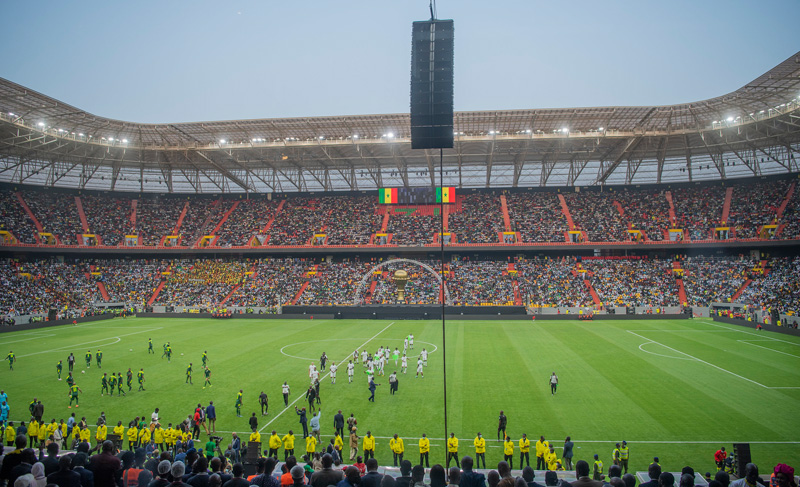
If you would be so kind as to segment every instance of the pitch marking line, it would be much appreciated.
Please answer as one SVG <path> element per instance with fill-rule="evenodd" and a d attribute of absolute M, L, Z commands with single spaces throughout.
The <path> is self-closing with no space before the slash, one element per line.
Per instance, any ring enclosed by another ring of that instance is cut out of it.
<path fill-rule="evenodd" d="M 753 341 L 765 341 L 769 342 L 769 340 L 753 340 L 751 341 L 747 340 L 737 340 L 737 342 L 748 344 L 752 346 L 760 348 L 777 353 L 797 358 L 800 358 L 800 356 L 793 354 L 777 350 L 767 347 L 760 345 L 756 345 Z"/>
<path fill-rule="evenodd" d="M 258 431 L 260 433 L 276 420 L 286 411 L 292 406 L 296 404 L 300 399 L 304 398 L 304 394 L 299 394 L 298 397 L 287 406 L 279 412 L 268 422 L 262 427 Z M 393 325 L 395 322 L 393 321 L 388 325 L 358 347 L 356 349 L 362 349 L 370 342 L 376 338 L 382 333 Z M 329 370 L 324 376 L 320 377 L 320 383 L 331 374 Z M 345 360 L 352 355 L 349 353 L 343 360 Z"/>
<path fill-rule="evenodd" d="M 19 357 L 25 357 L 42 354 L 56 352 L 61 352 L 86 345 L 108 342 L 110 340 L 117 340 L 113 342 L 105 344 L 104 346 L 109 346 L 120 342 L 122 337 L 163 329 L 163 327 L 158 327 L 116 336 L 76 344 L 72 344 L 61 347 L 41 351 L 23 355 L 19 355 Z"/>
<path fill-rule="evenodd" d="M 744 330 L 723 326 L 716 323 L 706 322 L 700 322 L 702 323 L 724 329 L 758 337 L 764 339 L 773 341 L 777 341 L 785 343 L 796 346 L 800 346 L 800 343 L 784 340 L 768 336 L 763 334 L 750 332 Z"/>
<path fill-rule="evenodd" d="M 643 349 L 644 345 L 655 344 L 661 345 L 653 341 L 649 341 L 644 343 L 640 344 L 638 348 L 643 352 L 662 357 L 666 358 L 682 360 L 691 360 L 693 359 L 677 356 L 670 356 Z"/>
<path fill-rule="evenodd" d="M 38 335 L 27 338 L 16 340 L 4 342 L 4 344 L 9 344 L 27 341 L 34 340 L 41 338 L 56 336 L 55 334 L 41 334 L 43 335 Z"/>
<path fill-rule="evenodd" d="M 700 359 L 694 356 L 676 349 L 663 344 L 657 341 L 649 339 L 632 331 L 627 331 L 630 333 L 646 341 L 659 344 L 663 347 L 686 356 L 694 360 L 707 365 L 754 384 L 766 389 L 770 389 L 770 387 L 764 385 L 754 380 L 745 377 L 711 363 Z"/>

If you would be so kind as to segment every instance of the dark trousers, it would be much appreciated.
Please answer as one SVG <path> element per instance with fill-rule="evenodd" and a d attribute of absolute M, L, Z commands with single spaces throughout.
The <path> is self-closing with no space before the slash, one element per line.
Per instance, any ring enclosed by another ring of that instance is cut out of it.
<path fill-rule="evenodd" d="M 572 459 L 570 458 L 565 457 L 563 458 L 564 464 L 565 465 L 563 465 L 566 470 L 572 470 Z"/>
<path fill-rule="evenodd" d="M 546 463 L 544 457 L 540 456 L 537 456 L 537 465 L 536 469 L 539 470 L 545 470 L 546 468 Z"/>
<path fill-rule="evenodd" d="M 269 451 L 268 455 L 269 457 L 273 457 L 277 459 L 278 449 L 276 448 L 270 448 Z"/>
<path fill-rule="evenodd" d="M 288 457 L 294 455 L 294 449 L 285 449 L 285 462 L 288 461 Z"/>
<path fill-rule="evenodd" d="M 504 455 L 504 459 L 509 465 L 509 467 L 513 469 L 513 455 Z"/>
<path fill-rule="evenodd" d="M 266 414 L 268 411 L 268 403 L 262 403 L 261 406 L 262 415 Z"/>
<path fill-rule="evenodd" d="M 628 473 L 628 459 L 621 459 L 620 462 L 622 467 L 624 471 L 623 473 Z"/>
<path fill-rule="evenodd" d="M 484 470 L 486 468 L 485 457 L 485 453 L 476 453 L 476 468 L 482 468 L 480 467 L 481 463 L 481 459 L 483 462 L 483 466 Z"/>
<path fill-rule="evenodd" d="M 337 434 L 341 437 L 343 438 L 343 426 L 336 426 L 335 429 L 335 435 Z"/>
<path fill-rule="evenodd" d="M 555 394 L 557 389 L 557 384 L 551 384 L 551 394 Z"/>
<path fill-rule="evenodd" d="M 449 468 L 451 459 L 455 459 L 456 466 L 460 468 L 460 465 L 458 456 L 457 452 L 448 452 L 447 459 L 447 468 Z"/>
<path fill-rule="evenodd" d="M 289 401 L 288 402 L 289 394 L 287 393 L 285 394 L 283 394 L 284 402 L 285 402 L 285 406 L 288 407 Z"/>
<path fill-rule="evenodd" d="M 505 439 L 505 434 L 506 430 L 505 426 L 499 426 L 497 432 L 497 438 L 498 440 L 501 439 L 501 431 L 502 433 L 502 439 Z"/>
<path fill-rule="evenodd" d="M 374 450 L 369 450 L 365 449 L 363 455 L 364 456 L 363 461 L 365 462 L 370 458 L 374 458 Z"/>
<path fill-rule="evenodd" d="M 302 424 L 303 432 L 303 436 L 304 438 L 308 437 L 308 429 L 306 421 L 300 424 Z"/>
<path fill-rule="evenodd" d="M 520 455 L 520 467 L 523 467 L 526 463 L 528 467 L 529 465 L 530 467 L 529 456 L 529 452 L 521 452 Z"/>
<path fill-rule="evenodd" d="M 394 466 L 399 466 L 399 463 L 403 461 L 403 453 L 397 453 L 393 452 Z"/>
<path fill-rule="evenodd" d="M 429 467 L 429 453 L 427 452 L 423 453 L 420 453 L 420 460 L 419 464 L 422 465 L 423 463 L 423 458 L 424 460 L 424 465 L 427 467 Z"/>

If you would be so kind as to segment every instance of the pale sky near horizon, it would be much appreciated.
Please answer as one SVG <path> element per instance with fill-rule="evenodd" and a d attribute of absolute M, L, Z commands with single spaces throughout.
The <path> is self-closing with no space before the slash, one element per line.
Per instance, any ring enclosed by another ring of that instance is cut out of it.
<path fill-rule="evenodd" d="M 0 5 L 2 58 L 0 76 L 97 115 L 134 122 L 165 122 L 346 115 L 408 112 L 411 22 L 429 19 L 428 1 L 374 0 L 287 2 L 244 0 L 217 1 L 190 0 L 107 2 L 4 2 Z M 591 106 L 660 105 L 696 101 L 732 92 L 799 51 L 797 28 L 800 6 L 799 0 L 749 1 L 591 1 L 553 2 L 513 0 L 486 2 L 439 0 L 437 17 L 455 20 L 455 107 L 457 111 Z"/>

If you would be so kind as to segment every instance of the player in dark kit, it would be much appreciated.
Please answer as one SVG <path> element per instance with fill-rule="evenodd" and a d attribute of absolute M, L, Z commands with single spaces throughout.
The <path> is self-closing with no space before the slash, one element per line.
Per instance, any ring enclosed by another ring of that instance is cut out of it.
<path fill-rule="evenodd" d="M 11 371 L 15 370 L 13 366 L 16 360 L 16 357 L 14 353 L 10 350 L 6 358 L 9 362 L 9 366 Z"/>
<path fill-rule="evenodd" d="M 74 367 L 75 359 L 74 355 L 71 352 L 70 355 L 68 357 L 68 364 L 69 372 L 72 372 Z"/>
<path fill-rule="evenodd" d="M 63 369 L 63 365 L 61 360 L 59 360 L 56 367 L 58 376 L 58 380 L 62 380 L 61 378 L 61 374 Z"/>
<path fill-rule="evenodd" d="M 121 372 L 118 373 L 117 382 L 118 394 L 121 395 L 126 395 L 122 387 L 123 387 L 123 377 Z M 130 386 L 129 384 L 129 388 L 130 390 Z"/>
<path fill-rule="evenodd" d="M 95 356 L 98 368 L 101 368 L 101 364 L 103 353 L 98 349 Z"/>
<path fill-rule="evenodd" d="M 104 373 L 101 379 L 101 396 L 108 392 L 108 383 L 107 374 Z"/>
<path fill-rule="evenodd" d="M 130 391 L 132 390 L 132 386 L 133 376 L 131 368 L 129 368 L 127 372 L 127 378 L 126 382 L 128 387 L 129 392 Z"/>
<path fill-rule="evenodd" d="M 91 364 L 92 356 L 92 354 L 90 350 L 88 350 L 85 355 L 85 357 L 86 367 L 89 368 Z"/>
<path fill-rule="evenodd" d="M 143 371 L 143 367 L 137 374 L 137 375 L 139 386 L 138 390 L 140 391 L 144 391 L 145 390 L 144 385 L 143 386 L 145 380 Z"/>
<path fill-rule="evenodd" d="M 153 347 L 152 339 L 151 337 L 148 341 L 148 354 L 152 353 L 153 354 L 155 353 Z"/>
<path fill-rule="evenodd" d="M 189 383 L 189 384 L 193 385 L 192 378 L 192 363 L 190 363 L 186 370 L 186 379 L 185 383 Z"/>
<path fill-rule="evenodd" d="M 205 380 L 203 387 L 205 390 L 206 384 L 210 387 L 212 386 L 210 379 L 211 372 L 209 368 L 205 366 L 204 370 Z"/>
<path fill-rule="evenodd" d="M 506 435 L 507 418 L 504 414 L 504 413 L 501 409 L 499 416 L 499 421 L 497 433 L 497 437 L 498 441 L 501 437 L 500 438 L 501 431 L 504 439 Z"/>
<path fill-rule="evenodd" d="M 267 394 L 263 391 L 262 391 L 259 397 L 259 401 L 261 406 L 262 415 L 266 415 L 268 412 L 268 398 Z"/>

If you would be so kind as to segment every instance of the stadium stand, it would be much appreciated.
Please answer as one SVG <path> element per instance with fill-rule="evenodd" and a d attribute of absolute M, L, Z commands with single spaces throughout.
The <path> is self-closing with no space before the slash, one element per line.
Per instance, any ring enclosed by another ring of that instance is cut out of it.
<path fill-rule="evenodd" d="M 33 244 L 37 243 L 37 228 L 20 204 L 18 200 L 15 192 L 7 191 L 2 191 L 0 194 L 0 230 L 6 230 L 11 232 L 20 243 L 29 244 Z"/>
<path fill-rule="evenodd" d="M 236 208 L 222 225 L 217 233 L 219 237 L 216 245 L 221 247 L 230 246 L 246 246 L 252 237 L 260 233 L 277 210 L 278 202 L 263 198 L 242 200 Z"/>
<path fill-rule="evenodd" d="M 674 189 L 672 193 L 678 227 L 684 229 L 691 240 L 705 240 L 711 238 L 712 228 L 716 226 L 721 222 L 722 212 L 725 196 L 725 188 L 716 186 L 690 188 L 686 187 Z"/>
<path fill-rule="evenodd" d="M 665 239 L 665 232 L 670 228 L 669 205 L 663 190 L 653 189 L 638 190 L 625 188 L 614 193 L 614 198 L 624 210 L 625 220 L 631 224 L 631 229 L 643 230 L 647 239 L 651 241 L 660 241 Z"/>
<path fill-rule="evenodd" d="M 150 246 L 160 245 L 162 238 L 172 233 L 176 226 L 187 198 L 163 196 L 146 196 L 138 200 L 136 219 L 136 233 L 139 237 L 141 245 Z"/>
<path fill-rule="evenodd" d="M 770 266 L 766 271 L 766 275 L 752 274 L 753 280 L 740 296 L 739 301 L 762 307 L 773 308 L 782 313 L 790 313 L 796 316 L 800 313 L 800 263 L 800 257 L 781 257 L 771 261 Z"/>
<path fill-rule="evenodd" d="M 727 302 L 743 284 L 747 278 L 748 270 L 753 268 L 755 261 L 747 258 L 734 259 L 699 257 L 689 257 L 681 262 L 684 273 L 684 284 L 689 304 L 693 306 L 708 306 L 713 302 Z"/>
<path fill-rule="evenodd" d="M 740 238 L 759 238 L 759 230 L 762 225 L 777 224 L 777 212 L 785 196 L 790 184 L 787 179 L 767 182 L 757 182 L 746 185 L 734 185 L 729 216 L 727 224 L 735 229 L 735 237 Z"/>
<path fill-rule="evenodd" d="M 439 231 L 440 221 L 438 214 L 439 208 L 431 206 L 423 206 L 419 207 L 399 207 L 389 208 L 390 216 L 387 228 L 387 232 L 392 234 L 391 244 L 413 246 L 422 246 L 432 244 L 434 240 L 434 234 Z"/>
<path fill-rule="evenodd" d="M 586 231 L 589 241 L 596 242 L 616 242 L 628 240 L 627 225 L 623 223 L 622 218 L 617 209 L 612 203 L 616 193 L 607 194 L 594 192 L 583 192 L 564 195 L 574 222 L 578 230 Z"/>
<path fill-rule="evenodd" d="M 528 307 L 556 307 L 561 306 L 568 307 L 589 306 L 593 305 L 593 300 L 583 282 L 582 278 L 573 273 L 574 267 L 574 258 L 544 259 L 522 259 L 515 264 L 518 274 L 519 291 Z"/>
<path fill-rule="evenodd" d="M 43 231 L 54 234 L 63 245 L 77 245 L 77 235 L 83 232 L 82 226 L 75 203 L 73 194 L 67 192 L 39 190 L 27 190 L 23 192 L 23 197 L 30 208 L 43 227 Z"/>
<path fill-rule="evenodd" d="M 380 230 L 382 219 L 376 208 L 375 198 L 367 196 L 326 198 L 326 205 L 331 206 L 327 221 L 325 231 L 328 245 L 365 245 L 369 243 L 371 234 Z"/>
<path fill-rule="evenodd" d="M 678 292 L 675 282 L 675 278 L 672 274 L 672 261 L 641 259 L 616 259 L 610 260 L 602 259 L 583 259 L 582 266 L 589 272 L 592 285 L 601 299 L 604 306 L 650 306 L 654 307 L 675 306 L 679 305 Z"/>
<path fill-rule="evenodd" d="M 305 276 L 308 271 L 308 267 L 303 260 L 288 258 L 266 258 L 255 262 L 250 263 L 253 273 L 247 277 L 233 294 L 228 302 L 231 306 L 256 307 L 264 306 L 273 308 L 282 304 L 288 303 L 298 292 L 306 280 Z"/>
<path fill-rule="evenodd" d="M 89 193 L 80 196 L 89 227 L 89 233 L 100 236 L 100 241 L 103 245 L 114 246 L 123 243 L 124 236 L 133 232 L 134 226 L 130 220 L 132 210 L 131 199 L 120 195 L 112 196 L 94 193 Z"/>
<path fill-rule="evenodd" d="M 448 218 L 448 230 L 455 233 L 458 243 L 469 244 L 492 243 L 499 242 L 498 233 L 504 230 L 500 198 L 494 191 L 487 193 L 471 193 L 463 196 L 461 200 L 461 211 L 456 213 L 451 212 Z"/>
<path fill-rule="evenodd" d="M 560 203 L 555 193 L 547 192 L 515 192 L 507 195 L 507 202 L 512 231 L 520 232 L 521 242 L 565 242 L 565 232 L 569 230 L 566 218 L 561 209 Z"/>

